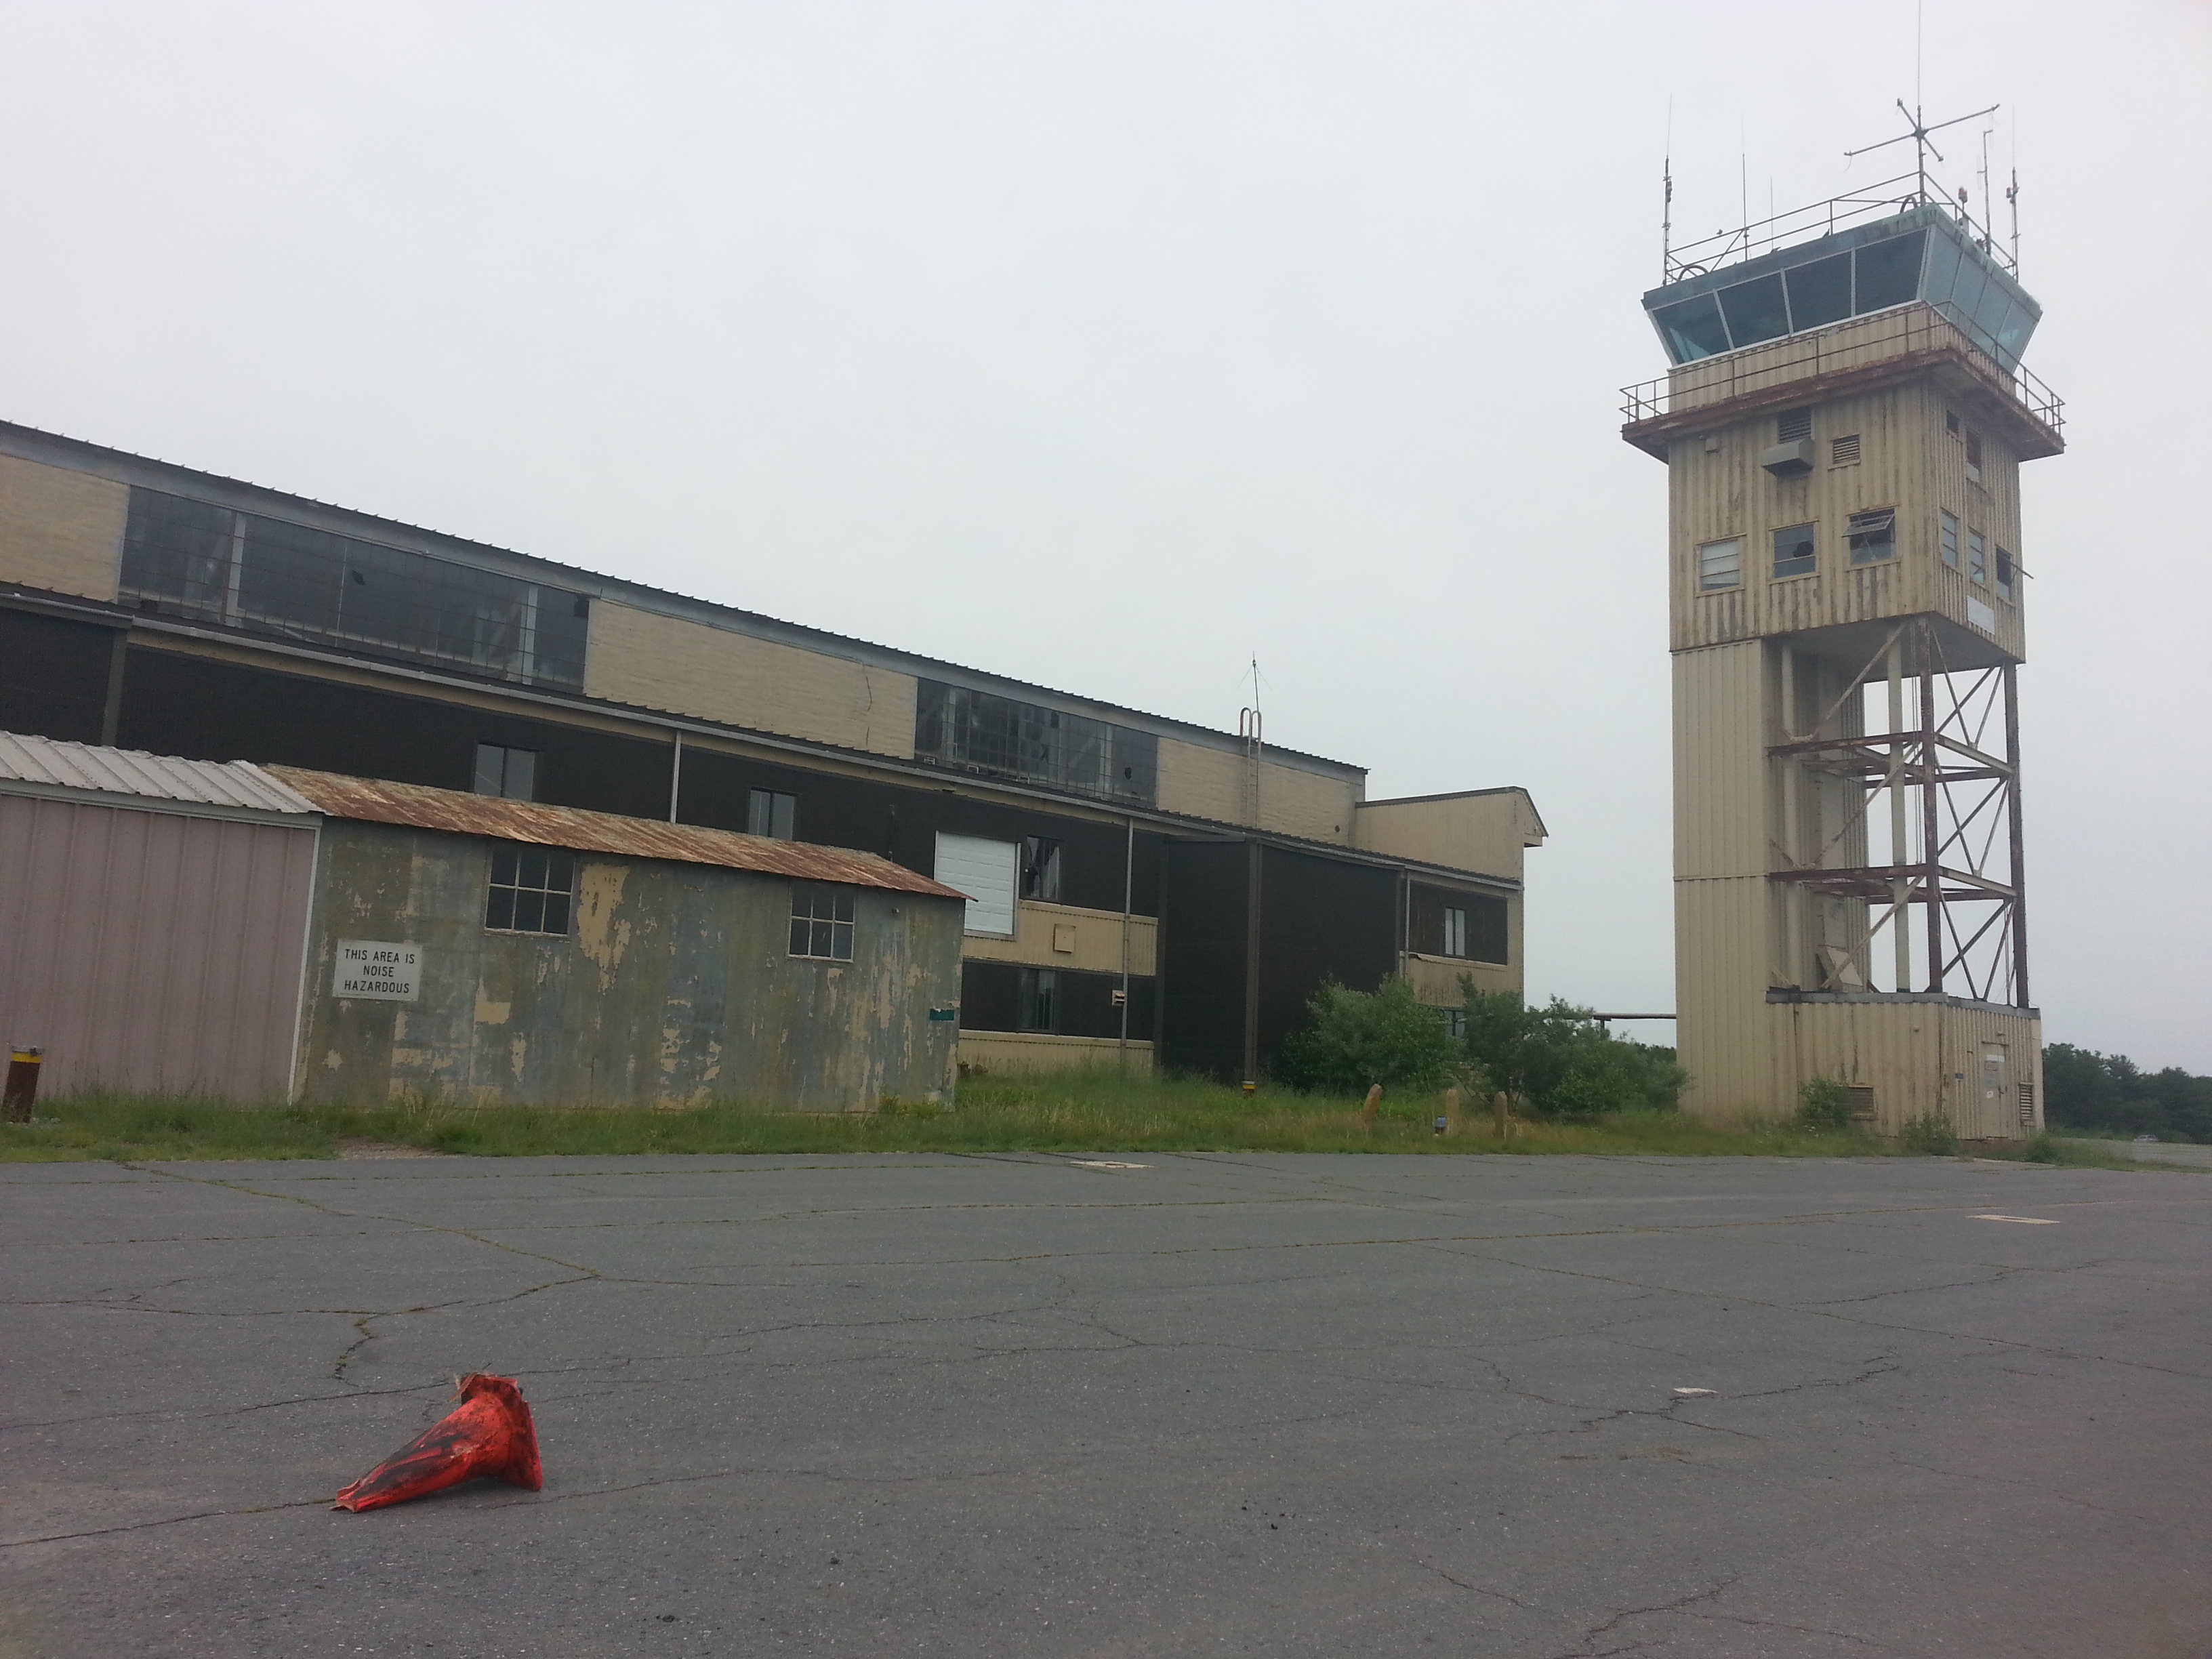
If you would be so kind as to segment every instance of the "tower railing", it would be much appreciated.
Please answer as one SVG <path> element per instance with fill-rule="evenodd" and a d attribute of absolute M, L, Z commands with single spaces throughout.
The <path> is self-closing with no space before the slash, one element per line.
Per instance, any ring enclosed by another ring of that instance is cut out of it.
<path fill-rule="evenodd" d="M 2058 439 L 2063 434 L 2063 402 L 2054 391 L 2023 367 L 2008 367 L 1973 340 L 1951 303 L 1916 301 L 1891 313 L 1850 319 L 1808 333 L 1788 337 L 1679 365 L 1667 375 L 1623 388 L 1622 416 L 1632 425 L 1836 371 L 1869 368 L 1887 360 L 1938 351 L 1960 358 L 1977 377 Z"/>

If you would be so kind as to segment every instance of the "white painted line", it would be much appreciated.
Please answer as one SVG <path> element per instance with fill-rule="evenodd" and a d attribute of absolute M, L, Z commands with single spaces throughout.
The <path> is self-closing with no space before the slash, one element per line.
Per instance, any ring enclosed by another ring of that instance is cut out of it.
<path fill-rule="evenodd" d="M 1718 1390 L 1702 1388 L 1676 1388 L 1671 1390 L 1674 1396 L 1679 1398 L 1717 1397 Z"/>
<path fill-rule="evenodd" d="M 1972 1215 L 1970 1218 L 1996 1222 L 2015 1223 L 2021 1224 L 2059 1224 L 2056 1219 L 1990 1213 Z"/>
<path fill-rule="evenodd" d="M 1123 1170 L 1147 1169 L 1153 1166 L 1140 1164 L 1103 1160 L 1067 1160 L 1075 1167 L 1107 1170 Z"/>

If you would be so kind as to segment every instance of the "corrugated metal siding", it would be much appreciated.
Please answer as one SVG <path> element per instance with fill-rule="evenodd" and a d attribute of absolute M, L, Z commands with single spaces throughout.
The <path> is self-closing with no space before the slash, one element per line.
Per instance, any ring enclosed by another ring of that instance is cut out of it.
<path fill-rule="evenodd" d="M 1692 1075 L 1683 1103 L 1693 1115 L 1723 1120 L 1773 1112 L 1773 1073 L 1768 1042 L 1765 945 L 1767 935 L 1769 896 L 1765 876 L 1677 882 L 1675 915 L 1677 1043 L 1681 1062 Z"/>
<path fill-rule="evenodd" d="M 1877 1130 L 1893 1135 L 1914 1117 L 1941 1114 L 1964 1139 L 2011 1139 L 2033 1131 L 2021 1122 L 2017 1087 L 2025 1082 L 2034 1089 L 2036 1127 L 2039 1127 L 2042 1078 L 2040 1018 L 2032 1012 L 1932 1001 L 1878 1002 L 1838 1000 L 1768 1005 L 1778 1052 L 1788 1077 L 1829 1077 L 1875 1091 Z M 1990 1046 L 2003 1050 L 2003 1071 L 1994 1091 L 1984 1087 L 1981 1058 Z"/>
<path fill-rule="evenodd" d="M 244 761 L 217 763 L 0 732 L 0 779 L 52 787 L 92 791 L 147 799 L 287 814 L 311 814 L 316 808 L 259 768 Z"/>
<path fill-rule="evenodd" d="M 251 1100 L 288 1096 L 315 840 L 310 819 L 299 828 L 0 794 L 0 1037 L 46 1049 L 43 1090 L 61 1093 L 96 1085 L 143 1091 L 200 1091 Z"/>
<path fill-rule="evenodd" d="M 960 896 L 948 888 L 874 854 L 807 843 L 775 840 L 711 829 L 276 765 L 267 769 L 319 809 L 334 817 L 612 854 L 713 866 L 799 878 L 939 896 Z"/>
<path fill-rule="evenodd" d="M 1756 641 L 1677 654 L 1674 659 L 1674 867 L 1677 878 L 1760 875 L 1770 868 L 1766 828 L 1768 784 L 1765 646 Z"/>

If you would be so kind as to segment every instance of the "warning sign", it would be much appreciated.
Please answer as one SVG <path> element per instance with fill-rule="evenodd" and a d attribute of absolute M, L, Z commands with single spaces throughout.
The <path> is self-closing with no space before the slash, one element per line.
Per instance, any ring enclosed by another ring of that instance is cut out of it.
<path fill-rule="evenodd" d="M 338 942 L 333 976 L 333 994 L 337 997 L 413 1002 L 418 998 L 421 951 L 415 944 L 343 939 Z"/>

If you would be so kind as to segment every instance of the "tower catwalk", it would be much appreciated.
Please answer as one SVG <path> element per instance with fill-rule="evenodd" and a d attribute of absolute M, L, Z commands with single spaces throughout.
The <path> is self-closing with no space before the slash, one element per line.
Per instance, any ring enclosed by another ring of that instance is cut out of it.
<path fill-rule="evenodd" d="M 1826 204 L 1794 246 L 1784 222 L 1669 254 L 1666 283 L 1643 298 L 1674 367 L 1666 379 L 1629 390 L 1624 438 L 1669 466 L 1677 1006 L 1689 1110 L 1711 1119 L 1787 1114 L 1808 1079 L 1832 1078 L 1851 1089 L 1856 1115 L 1886 1133 L 1937 1114 L 1966 1139 L 2011 1139 L 2040 1127 L 2041 1023 L 2029 997 L 2015 674 L 2025 655 L 2018 465 L 2062 451 L 2060 403 L 2019 366 L 2039 313 L 1987 234 L 1960 210 L 1916 193 L 1844 229 L 1851 204 Z"/>

